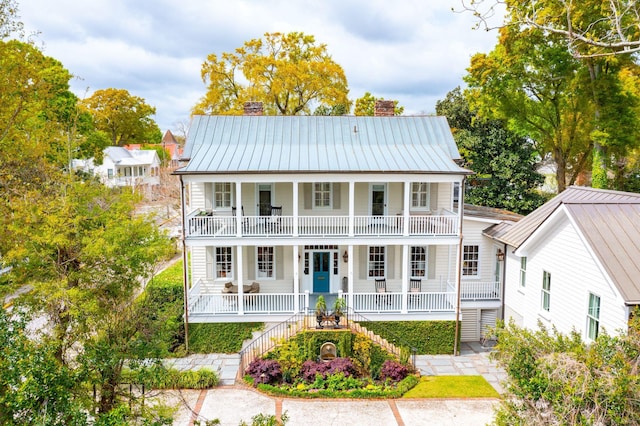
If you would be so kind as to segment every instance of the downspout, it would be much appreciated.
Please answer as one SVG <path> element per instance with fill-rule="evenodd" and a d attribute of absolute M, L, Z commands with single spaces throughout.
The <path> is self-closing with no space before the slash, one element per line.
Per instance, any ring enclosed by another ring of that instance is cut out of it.
<path fill-rule="evenodd" d="M 506 276 L 507 254 L 507 245 L 508 244 L 504 243 L 503 252 L 505 253 L 502 267 L 501 286 L 501 318 L 504 322 L 505 316 L 505 302 L 506 280 Z"/>
<path fill-rule="evenodd" d="M 456 317 L 454 341 L 454 349 L 453 354 L 454 356 L 458 355 L 458 343 L 460 331 L 460 323 L 461 288 L 461 274 L 463 242 L 463 232 L 462 234 L 464 215 L 464 186 L 465 178 L 464 176 L 460 184 L 458 205 L 459 211 L 459 227 L 458 225 L 459 239 L 456 263 L 456 282 L 457 292 L 456 296 L 457 300 L 456 305 Z"/>
<path fill-rule="evenodd" d="M 180 188 L 181 204 L 182 226 L 181 234 L 182 244 L 183 270 L 183 287 L 184 309 L 184 318 L 183 318 L 185 333 L 185 349 L 188 354 L 189 352 L 189 343 L 188 320 L 189 309 L 188 308 L 188 281 L 187 283 L 188 275 L 187 270 L 188 266 L 187 259 L 186 238 L 185 213 L 185 197 L 184 193 L 185 189 L 182 175 L 180 175 Z"/>

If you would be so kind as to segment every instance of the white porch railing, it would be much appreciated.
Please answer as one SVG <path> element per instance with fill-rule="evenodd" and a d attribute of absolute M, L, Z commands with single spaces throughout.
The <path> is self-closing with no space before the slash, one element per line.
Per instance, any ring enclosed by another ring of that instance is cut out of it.
<path fill-rule="evenodd" d="M 428 292 L 412 293 L 404 294 L 399 292 L 397 293 L 353 293 L 353 308 L 356 312 L 369 313 L 383 313 L 402 312 L 403 297 L 407 297 L 407 308 L 408 312 L 451 312 L 455 311 L 455 305 L 456 301 L 455 292 Z"/>
<path fill-rule="evenodd" d="M 297 222 L 297 231 L 294 227 L 294 216 L 242 216 L 238 218 L 234 216 L 218 216 L 201 211 L 197 211 L 187 217 L 186 232 L 188 237 L 233 237 L 238 233 L 237 220 L 241 221 L 240 231 L 241 236 L 262 237 L 290 237 L 296 235 L 304 237 L 310 236 L 327 237 L 343 237 L 349 235 L 349 216 L 299 216 Z M 404 216 L 393 216 L 354 216 L 353 236 L 404 236 Z M 426 215 L 422 216 L 411 216 L 409 223 L 409 235 L 441 236 L 451 236 L 456 235 L 458 227 L 458 217 L 454 215 Z"/>
<path fill-rule="evenodd" d="M 282 293 L 251 293 L 242 296 L 242 307 L 245 314 L 292 314 L 301 312 L 305 312 L 308 305 L 308 294 L 299 294 L 298 312 L 295 309 L 295 295 L 290 293 L 286 294 Z M 195 292 L 200 289 L 195 286 L 189 290 L 189 311 L 190 315 L 238 314 L 239 310 L 238 301 L 240 300 L 238 294 L 199 294 Z"/>
<path fill-rule="evenodd" d="M 462 301 L 493 301 L 502 299 L 502 291 L 500 283 L 496 281 L 483 282 L 479 281 L 461 281 L 461 289 L 460 296 Z M 455 288 L 455 283 L 448 281 L 447 284 L 447 288 L 451 290 Z"/>

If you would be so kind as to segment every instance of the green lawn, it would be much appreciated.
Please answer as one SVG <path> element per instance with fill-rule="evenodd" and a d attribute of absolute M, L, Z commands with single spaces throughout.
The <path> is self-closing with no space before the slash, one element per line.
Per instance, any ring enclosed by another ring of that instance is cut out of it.
<path fill-rule="evenodd" d="M 498 398 L 499 394 L 483 377 L 479 376 L 424 376 L 416 386 L 403 395 L 403 398 Z"/>

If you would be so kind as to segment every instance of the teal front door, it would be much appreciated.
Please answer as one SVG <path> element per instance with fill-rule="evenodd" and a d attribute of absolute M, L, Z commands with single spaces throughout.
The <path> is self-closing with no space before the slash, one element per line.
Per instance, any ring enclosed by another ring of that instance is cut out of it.
<path fill-rule="evenodd" d="M 330 288 L 329 283 L 329 276 L 330 254 L 329 252 L 313 252 L 313 293 L 328 293 Z"/>

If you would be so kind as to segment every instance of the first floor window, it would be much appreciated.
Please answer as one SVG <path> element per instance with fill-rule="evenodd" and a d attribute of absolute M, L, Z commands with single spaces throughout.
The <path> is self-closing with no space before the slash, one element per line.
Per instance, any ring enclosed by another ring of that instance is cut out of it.
<path fill-rule="evenodd" d="M 232 247 L 216 247 L 215 264 L 216 278 L 232 278 Z"/>
<path fill-rule="evenodd" d="M 226 183 L 214 183 L 214 208 L 230 208 L 232 204 L 231 199 L 231 183 Z"/>
<path fill-rule="evenodd" d="M 589 296 L 589 304 L 587 318 L 587 338 L 593 341 L 598 337 L 599 329 L 600 298 L 600 297 L 590 293 Z"/>
<path fill-rule="evenodd" d="M 526 283 L 526 270 L 527 258 L 522 256 L 521 260 L 520 271 L 520 285 L 521 287 L 525 287 Z"/>
<path fill-rule="evenodd" d="M 369 246 L 368 267 L 368 277 L 385 277 L 385 246 Z"/>
<path fill-rule="evenodd" d="M 463 248 L 463 253 L 462 276 L 478 276 L 479 254 L 479 245 L 465 245 Z"/>
<path fill-rule="evenodd" d="M 423 182 L 413 182 L 411 185 L 412 189 L 411 196 L 411 207 L 417 209 L 424 209 L 428 210 L 430 206 L 429 204 L 430 192 L 430 187 L 429 183 Z"/>
<path fill-rule="evenodd" d="M 331 183 L 325 182 L 315 182 L 314 185 L 313 197 L 314 201 L 314 208 L 331 208 Z"/>
<path fill-rule="evenodd" d="M 427 251 L 425 247 L 411 247 L 411 278 L 420 278 L 425 277 L 427 272 L 426 267 L 427 255 Z"/>
<path fill-rule="evenodd" d="M 258 269 L 257 274 L 258 278 L 274 278 L 274 247 L 257 247 L 257 265 Z"/>
<path fill-rule="evenodd" d="M 541 304 L 542 309 L 546 311 L 550 311 L 550 293 L 551 275 L 548 271 L 543 271 L 543 279 L 541 295 L 542 299 Z"/>

